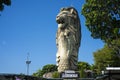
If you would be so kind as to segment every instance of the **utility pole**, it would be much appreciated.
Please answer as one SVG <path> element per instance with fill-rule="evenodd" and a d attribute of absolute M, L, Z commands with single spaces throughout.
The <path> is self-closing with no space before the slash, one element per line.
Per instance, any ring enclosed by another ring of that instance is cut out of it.
<path fill-rule="evenodd" d="M 29 75 L 29 65 L 31 62 L 29 59 L 29 52 L 27 55 L 27 62 L 26 60 L 27 68 L 27 75 Z"/>

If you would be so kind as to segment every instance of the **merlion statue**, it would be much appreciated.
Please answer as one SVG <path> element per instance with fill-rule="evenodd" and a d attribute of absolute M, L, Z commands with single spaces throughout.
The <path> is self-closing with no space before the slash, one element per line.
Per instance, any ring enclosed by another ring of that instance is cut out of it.
<path fill-rule="evenodd" d="M 81 29 L 80 22 L 79 18 L 78 13 L 75 8 L 71 7 L 66 7 L 68 8 L 63 8 L 61 9 L 59 14 L 57 15 L 56 20 L 58 24 L 58 28 L 56 38 L 56 42 L 58 50 L 56 55 L 57 57 L 56 62 L 57 60 L 58 72 L 62 72 L 66 70 L 77 70 L 78 54 L 80 45 L 81 37 Z"/>

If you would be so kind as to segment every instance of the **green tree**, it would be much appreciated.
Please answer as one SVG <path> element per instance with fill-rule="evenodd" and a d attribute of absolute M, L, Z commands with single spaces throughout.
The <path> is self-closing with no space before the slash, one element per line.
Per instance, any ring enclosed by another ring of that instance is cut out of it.
<path fill-rule="evenodd" d="M 33 73 L 33 76 L 40 77 L 42 77 L 45 73 L 57 71 L 57 66 L 53 64 L 48 64 L 44 66 L 43 65 L 42 71 L 40 68 L 37 72 Z"/>
<path fill-rule="evenodd" d="M 86 0 L 86 2 L 83 6 L 82 10 L 82 14 L 85 16 L 86 20 L 86 25 L 88 29 L 91 33 L 91 36 L 96 39 L 96 38 L 99 39 L 100 39 L 108 43 L 119 38 L 120 36 L 120 0 Z"/>
<path fill-rule="evenodd" d="M 103 69 L 104 71 L 107 66 L 116 67 L 120 67 L 120 58 L 116 55 L 115 50 L 114 50 L 110 48 L 106 45 L 105 45 L 103 49 L 102 47 L 102 49 L 95 52 L 94 53 L 94 62 L 95 62 L 94 66 L 96 69 L 98 74 L 100 74 Z"/>
<path fill-rule="evenodd" d="M 40 70 L 36 70 L 38 71 L 32 74 L 32 75 L 36 77 L 42 77 L 43 73 L 41 69 L 38 69 Z"/>
<path fill-rule="evenodd" d="M 3 10 L 5 5 L 9 6 L 10 4 L 11 6 L 11 0 L 0 0 L 0 11 L 2 11 Z"/>
<path fill-rule="evenodd" d="M 42 72 L 45 73 L 57 71 L 57 66 L 53 64 L 48 64 L 44 66 L 43 65 Z"/>
<path fill-rule="evenodd" d="M 55 78 L 60 78 L 60 73 L 58 71 L 54 71 L 56 72 L 53 72 L 52 77 Z"/>
<path fill-rule="evenodd" d="M 113 40 L 111 43 L 111 45 L 109 45 L 111 49 L 115 51 L 116 55 L 120 58 L 120 37 L 119 39 Z"/>
<path fill-rule="evenodd" d="M 80 76 L 81 78 L 85 78 L 86 77 L 85 72 L 85 70 L 90 70 L 91 65 L 90 67 L 89 63 L 85 62 L 83 62 L 79 61 L 78 64 L 78 71 L 80 72 Z"/>
<path fill-rule="evenodd" d="M 90 64 L 86 62 L 83 62 L 79 61 L 78 64 L 78 70 L 84 69 L 85 70 L 91 69 L 90 68 Z"/>

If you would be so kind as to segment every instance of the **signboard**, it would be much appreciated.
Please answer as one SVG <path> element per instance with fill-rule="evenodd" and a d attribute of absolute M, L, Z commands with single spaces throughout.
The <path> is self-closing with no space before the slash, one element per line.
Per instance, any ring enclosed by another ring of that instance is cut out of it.
<path fill-rule="evenodd" d="M 60 77 L 63 78 L 69 78 L 67 79 L 75 78 L 79 78 L 79 73 L 72 70 L 67 70 L 63 72 L 61 72 Z"/>

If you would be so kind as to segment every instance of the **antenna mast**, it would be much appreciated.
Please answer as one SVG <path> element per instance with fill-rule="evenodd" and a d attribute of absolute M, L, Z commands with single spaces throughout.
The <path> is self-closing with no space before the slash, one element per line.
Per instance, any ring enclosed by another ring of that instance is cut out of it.
<path fill-rule="evenodd" d="M 29 56 L 30 56 L 28 52 L 27 57 L 27 62 L 26 60 L 27 68 L 27 75 L 29 75 L 29 64 L 32 62 L 29 60 Z"/>

